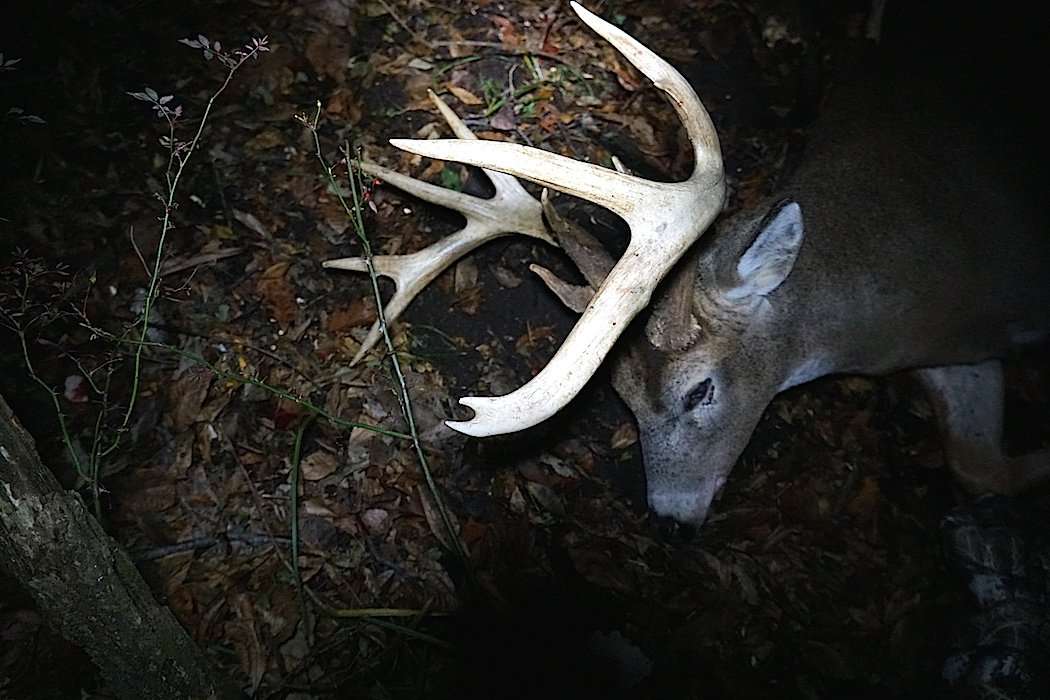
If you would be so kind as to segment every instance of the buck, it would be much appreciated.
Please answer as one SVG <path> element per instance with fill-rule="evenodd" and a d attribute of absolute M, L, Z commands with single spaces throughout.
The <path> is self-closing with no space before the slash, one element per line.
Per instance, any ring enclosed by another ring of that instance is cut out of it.
<path fill-rule="evenodd" d="M 398 287 L 386 310 L 392 321 L 427 282 L 464 253 L 497 235 L 518 232 L 550 241 L 550 231 L 583 274 L 587 285 L 571 285 L 536 265 L 532 268 L 565 304 L 582 315 L 549 364 L 523 387 L 505 396 L 462 398 L 475 417 L 447 425 L 468 435 L 481 437 L 523 430 L 552 416 L 583 387 L 635 316 L 657 295 L 647 321 L 613 357 L 613 384 L 638 421 L 650 509 L 659 516 L 695 526 L 702 523 L 769 402 L 783 390 L 832 373 L 881 374 L 911 369 L 928 390 L 942 429 L 947 462 L 961 484 L 972 492 L 1016 492 L 1050 475 L 1050 451 L 1010 458 L 1001 451 L 1003 382 L 1000 359 L 1011 346 L 1039 341 L 1050 333 L 1050 233 L 1044 208 L 1009 191 L 1010 172 L 994 149 L 985 150 L 968 141 L 965 112 L 917 110 L 921 96 L 896 85 L 859 84 L 839 91 L 811 132 L 804 160 L 787 186 L 766 201 L 719 223 L 716 231 L 692 246 L 722 211 L 726 189 L 718 138 L 707 111 L 685 79 L 671 66 L 628 35 L 573 2 L 575 13 L 668 95 L 692 144 L 695 166 L 685 182 L 655 182 L 516 144 L 477 140 L 444 103 L 430 95 L 459 140 L 391 140 L 392 145 L 419 155 L 481 166 L 493 181 L 497 195 L 487 201 L 420 182 L 368 162 L 363 170 L 425 200 L 463 212 L 466 228 L 416 255 L 376 257 L 377 272 L 393 278 Z M 539 203 L 512 176 L 522 177 L 609 208 L 628 223 L 632 238 L 618 263 L 585 232 L 562 219 L 544 195 Z M 361 258 L 326 262 L 327 267 L 364 270 Z M 373 327 L 355 361 L 373 346 L 380 333 Z"/>

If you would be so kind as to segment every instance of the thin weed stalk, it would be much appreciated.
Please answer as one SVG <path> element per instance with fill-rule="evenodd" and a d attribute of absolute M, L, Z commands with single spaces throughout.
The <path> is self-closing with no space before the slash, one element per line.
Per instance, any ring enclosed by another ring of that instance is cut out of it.
<path fill-rule="evenodd" d="M 445 538 L 458 558 L 468 565 L 469 559 L 466 550 L 458 536 L 450 515 L 431 472 L 416 426 L 410 395 L 398 355 L 391 339 L 385 315 L 370 242 L 364 223 L 362 213 L 364 204 L 359 159 L 355 158 L 348 143 L 344 143 L 341 151 L 346 168 L 351 198 L 349 202 L 340 187 L 333 166 L 326 161 L 321 146 L 318 127 L 322 104 L 318 101 L 315 114 L 312 120 L 303 115 L 297 117 L 310 131 L 314 142 L 316 156 L 321 166 L 330 191 L 335 195 L 352 225 L 361 245 L 376 306 L 380 332 L 384 341 L 396 384 L 396 394 L 413 443 L 414 450 L 430 494 L 433 499 L 446 534 Z"/>

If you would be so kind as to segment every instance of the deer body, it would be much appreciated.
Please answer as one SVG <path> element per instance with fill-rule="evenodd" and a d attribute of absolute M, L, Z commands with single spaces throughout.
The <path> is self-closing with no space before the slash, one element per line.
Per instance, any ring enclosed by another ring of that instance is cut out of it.
<path fill-rule="evenodd" d="M 614 376 L 618 391 L 638 418 L 652 510 L 683 523 L 700 524 L 769 402 L 780 391 L 831 373 L 883 374 L 913 367 L 931 392 L 945 433 L 949 463 L 971 490 L 1013 491 L 1042 476 L 1050 466 L 1050 453 L 1015 464 L 1000 453 L 1002 384 L 998 361 L 1013 346 L 1040 340 L 1050 334 L 1050 229 L 1045 206 L 1026 194 L 1022 175 L 1003 153 L 979 141 L 963 114 L 933 100 L 921 83 L 912 92 L 901 79 L 879 86 L 867 81 L 841 89 L 809 135 L 804 161 L 787 186 L 764 204 L 725 221 L 699 242 L 694 267 L 678 274 L 695 275 L 688 346 L 666 349 L 638 338 L 618 364 Z M 761 221 L 783 201 L 789 202 L 772 221 Z"/>

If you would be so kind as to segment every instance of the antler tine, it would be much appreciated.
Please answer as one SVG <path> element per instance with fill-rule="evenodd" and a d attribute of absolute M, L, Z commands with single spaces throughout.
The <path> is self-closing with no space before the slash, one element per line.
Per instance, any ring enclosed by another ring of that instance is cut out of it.
<path fill-rule="evenodd" d="M 382 180 L 418 198 L 433 204 L 455 210 L 465 214 L 469 213 L 483 215 L 484 211 L 480 206 L 485 200 L 452 190 L 407 176 L 367 160 L 362 160 L 360 164 L 361 170 L 368 175 Z"/>
<path fill-rule="evenodd" d="M 394 323 L 411 302 L 433 279 L 459 259 L 488 240 L 512 233 L 522 233 L 555 245 L 543 223 L 541 206 L 521 185 L 516 179 L 503 173 L 485 170 L 497 192 L 492 199 L 483 199 L 447 189 L 404 175 L 369 161 L 361 161 L 360 166 L 365 173 L 383 180 L 421 199 L 462 213 L 468 221 L 464 228 L 415 253 L 395 256 L 376 256 L 373 260 L 376 273 L 395 281 L 395 292 L 384 308 L 384 315 L 388 324 Z M 428 91 L 430 98 L 453 130 L 460 138 L 470 139 L 476 138 L 454 112 L 433 91 Z M 322 267 L 360 272 L 368 271 L 367 262 L 361 256 L 325 261 Z M 374 347 L 381 337 L 381 325 L 376 320 L 349 365 L 354 365 Z"/>
<path fill-rule="evenodd" d="M 562 303 L 572 311 L 582 314 L 593 297 L 594 289 L 589 285 L 574 285 L 562 279 L 550 270 L 538 264 L 530 264 L 529 269 L 541 279 L 551 292 L 555 294 Z"/>
<path fill-rule="evenodd" d="M 586 199 L 610 209 L 625 219 L 631 230 L 631 240 L 624 255 L 600 285 L 580 319 L 547 366 L 526 385 L 502 397 L 466 397 L 459 402 L 475 411 L 473 420 L 447 422 L 450 427 L 476 437 L 501 434 L 528 428 L 552 416 L 576 395 L 593 374 L 627 325 L 648 303 L 658 283 L 720 212 L 724 201 L 725 185 L 719 144 L 710 117 L 686 80 L 669 64 L 622 31 L 573 3 L 573 8 L 583 21 L 616 47 L 633 64 L 669 96 L 693 144 L 696 162 L 690 179 L 677 183 L 658 183 L 531 148 L 501 142 L 392 140 L 391 144 L 417 154 L 442 159 L 451 159 L 513 174 Z"/>
<path fill-rule="evenodd" d="M 541 202 L 545 216 L 557 243 L 566 253 L 576 266 L 592 289 L 597 290 L 615 265 L 615 260 L 608 251 L 592 234 L 561 215 L 553 205 L 546 189 L 541 193 Z"/>
<path fill-rule="evenodd" d="M 477 140 L 477 136 L 471 131 L 459 117 L 436 93 L 428 89 L 428 95 L 459 139 Z M 520 184 L 517 179 L 504 173 L 492 170 L 483 170 L 497 188 L 501 185 L 503 189 L 522 193 L 531 198 Z"/>
<path fill-rule="evenodd" d="M 376 256 L 373 260 L 377 274 L 393 279 L 396 290 L 384 308 L 384 315 L 388 325 L 396 321 L 411 302 L 433 279 L 463 256 L 486 240 L 494 236 L 490 227 L 474 222 L 469 222 L 464 228 L 415 253 L 395 256 Z M 380 322 L 376 319 L 350 364 L 352 366 L 362 359 L 382 338 Z M 348 258 L 325 262 L 324 267 L 362 272 L 367 272 L 367 262 L 362 258 Z"/>
<path fill-rule="evenodd" d="M 716 131 L 709 115 L 696 93 L 683 76 L 666 61 L 619 28 L 603 20 L 573 0 L 570 4 L 581 20 L 618 50 L 641 72 L 654 82 L 655 86 L 666 93 L 685 128 L 694 150 L 695 164 L 690 180 L 698 180 L 703 187 L 717 186 L 723 177 L 720 145 Z"/>
<path fill-rule="evenodd" d="M 468 140 L 477 140 L 477 136 L 473 133 L 452 109 L 432 90 L 428 88 L 427 95 L 449 125 L 453 132 L 458 138 Z"/>
<path fill-rule="evenodd" d="M 414 139 L 390 139 L 391 145 L 411 153 L 435 159 L 456 161 L 503 172 L 528 179 L 539 184 L 586 199 L 613 211 L 628 221 L 647 203 L 668 199 L 665 188 L 681 189 L 682 183 L 656 183 L 549 152 L 512 143 L 495 141 L 470 141 L 455 139 L 420 140 Z"/>

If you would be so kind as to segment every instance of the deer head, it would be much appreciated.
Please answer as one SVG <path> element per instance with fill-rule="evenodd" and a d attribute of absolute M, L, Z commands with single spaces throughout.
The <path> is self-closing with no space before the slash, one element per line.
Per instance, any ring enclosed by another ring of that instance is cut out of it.
<path fill-rule="evenodd" d="M 806 371 L 784 374 L 790 363 L 767 352 L 774 340 L 765 336 L 779 329 L 770 317 L 780 311 L 769 298 L 791 273 L 803 240 L 801 209 L 795 202 L 779 202 L 762 209 L 764 216 L 745 214 L 723 222 L 711 245 L 701 246 L 683 260 L 660 290 L 646 325 L 613 356 L 613 385 L 637 419 L 646 475 L 648 504 L 653 514 L 696 527 L 701 524 L 772 397 L 783 388 L 807 380 Z M 612 258 L 590 234 L 566 220 L 545 200 L 545 211 L 556 238 L 587 280 L 587 287 L 569 285 L 540 266 L 531 267 L 566 306 L 581 312 L 612 267 Z M 814 376 L 822 368 L 811 366 Z"/>

